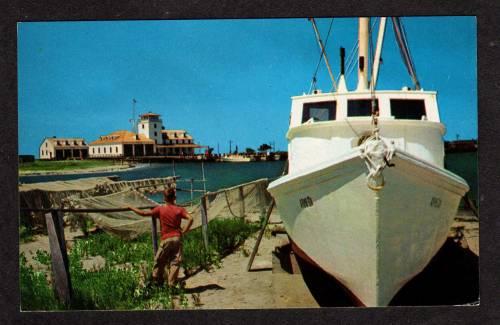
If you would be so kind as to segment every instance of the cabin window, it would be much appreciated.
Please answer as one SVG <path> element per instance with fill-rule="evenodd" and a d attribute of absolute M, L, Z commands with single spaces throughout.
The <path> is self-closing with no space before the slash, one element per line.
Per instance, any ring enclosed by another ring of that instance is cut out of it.
<path fill-rule="evenodd" d="M 390 99 L 391 109 L 391 115 L 396 119 L 400 119 L 421 120 L 422 116 L 426 115 L 425 105 L 424 100 L 419 100 L 397 99 Z"/>
<path fill-rule="evenodd" d="M 367 116 L 371 116 L 372 114 L 372 106 L 371 99 L 362 99 L 360 100 L 349 100 L 348 103 L 348 110 L 347 115 L 348 117 Z M 378 100 L 376 100 L 375 107 L 378 107 Z"/>
<path fill-rule="evenodd" d="M 336 120 L 336 101 L 329 101 L 327 102 L 307 103 L 303 105 L 302 123 L 306 122 L 312 118 L 315 121 L 321 121 Z"/>

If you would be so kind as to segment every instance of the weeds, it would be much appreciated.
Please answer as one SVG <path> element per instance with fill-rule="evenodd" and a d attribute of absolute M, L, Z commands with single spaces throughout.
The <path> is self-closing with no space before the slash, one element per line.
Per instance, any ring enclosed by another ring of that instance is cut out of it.
<path fill-rule="evenodd" d="M 24 255 L 20 258 L 22 310 L 82 309 L 89 310 L 124 310 L 169 309 L 174 308 L 174 300 L 178 302 L 179 307 L 187 307 L 188 301 L 183 288 L 167 288 L 143 284 L 144 270 L 151 272 L 153 261 L 153 254 L 151 246 L 151 234 L 145 234 L 132 241 L 124 241 L 117 237 L 102 232 L 76 241 L 69 254 L 70 273 L 73 290 L 72 306 L 63 306 L 58 303 L 42 272 L 36 272 L 28 265 Z M 239 218 L 234 219 L 214 220 L 209 223 L 208 237 L 209 247 L 208 252 L 204 248 L 201 229 L 195 229 L 183 237 L 183 251 L 184 257 L 183 266 L 187 273 L 202 268 L 219 267 L 222 258 L 243 243 L 248 236 L 259 229 L 258 224 L 250 224 Z M 98 255 L 104 257 L 106 261 L 105 267 L 99 270 L 85 270 L 82 266 L 82 260 Z M 50 257 L 48 253 L 39 251 L 34 258 L 41 264 L 50 265 Z"/>
<path fill-rule="evenodd" d="M 44 273 L 42 272 L 35 271 L 32 266 L 28 266 L 25 255 L 21 252 L 20 259 L 20 266 L 19 270 L 20 282 L 21 310 L 58 310 L 64 307 L 57 301 L 51 288 L 48 284 Z"/>

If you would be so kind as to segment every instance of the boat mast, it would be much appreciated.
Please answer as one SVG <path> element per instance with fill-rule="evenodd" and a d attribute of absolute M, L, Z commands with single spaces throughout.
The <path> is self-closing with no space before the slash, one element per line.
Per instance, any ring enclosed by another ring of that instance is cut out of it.
<path fill-rule="evenodd" d="M 309 18 L 312 24 L 318 44 L 320 48 L 321 52 L 326 64 L 328 72 L 332 82 L 333 89 L 336 91 L 337 89 L 337 85 L 331 69 L 327 55 L 322 41 L 315 21 L 314 18 Z"/>
<path fill-rule="evenodd" d="M 370 17 L 359 17 L 358 34 L 359 41 L 358 58 L 358 82 L 357 91 L 368 90 L 368 49 L 369 31 L 369 27 Z"/>
<path fill-rule="evenodd" d="M 376 86 L 380 64 L 380 60 L 383 43 L 387 18 L 385 17 L 381 17 L 380 20 L 378 35 L 375 56 L 373 60 L 373 70 L 371 78 L 370 87 L 373 91 L 376 87 Z"/>

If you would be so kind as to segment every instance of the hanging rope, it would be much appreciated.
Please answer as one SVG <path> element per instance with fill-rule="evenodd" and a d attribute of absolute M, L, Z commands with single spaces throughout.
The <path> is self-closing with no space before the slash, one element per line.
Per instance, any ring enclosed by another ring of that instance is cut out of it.
<path fill-rule="evenodd" d="M 405 30 L 401 20 L 399 17 L 392 17 L 393 26 L 396 39 L 398 43 L 401 55 L 417 91 L 421 88 L 417 76 L 416 71 L 411 55 L 408 44 Z"/>
<path fill-rule="evenodd" d="M 329 27 L 324 46 L 322 50 L 320 48 L 320 56 L 314 73 L 312 79 L 311 85 L 309 91 L 310 94 L 312 90 L 312 89 L 316 90 L 317 78 L 317 74 L 319 70 L 319 67 L 323 59 L 324 53 L 325 50 L 329 39 L 329 35 L 330 35 L 333 23 L 333 19 L 332 17 Z"/>

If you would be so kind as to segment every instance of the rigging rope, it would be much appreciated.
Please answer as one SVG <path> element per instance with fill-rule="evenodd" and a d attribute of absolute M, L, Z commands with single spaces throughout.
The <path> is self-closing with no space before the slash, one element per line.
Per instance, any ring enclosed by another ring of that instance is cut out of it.
<path fill-rule="evenodd" d="M 317 75 L 319 68 L 320 65 L 323 59 L 323 56 L 326 50 L 326 48 L 329 38 L 330 33 L 332 28 L 333 22 L 333 18 L 332 18 L 330 23 L 328 31 L 323 49 L 320 49 L 320 56 L 314 73 L 309 91 L 310 94 L 312 90 L 312 89 L 316 90 Z"/>
<path fill-rule="evenodd" d="M 411 55 L 408 44 L 405 30 L 401 20 L 399 17 L 392 17 L 393 26 L 396 39 L 398 43 L 401 55 L 417 91 L 420 89 L 420 84 L 417 77 L 416 71 Z"/>

